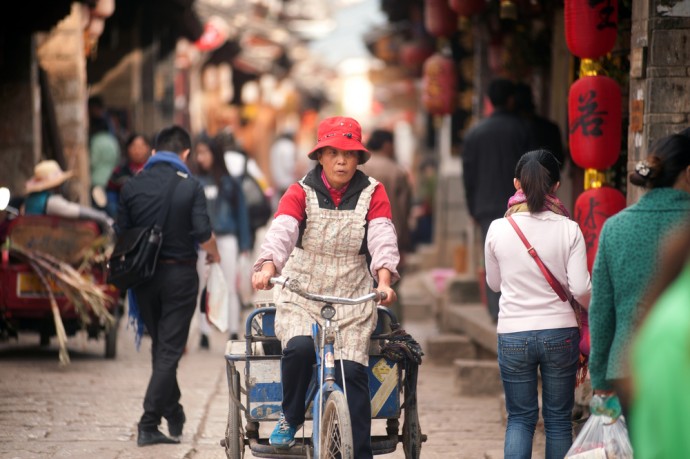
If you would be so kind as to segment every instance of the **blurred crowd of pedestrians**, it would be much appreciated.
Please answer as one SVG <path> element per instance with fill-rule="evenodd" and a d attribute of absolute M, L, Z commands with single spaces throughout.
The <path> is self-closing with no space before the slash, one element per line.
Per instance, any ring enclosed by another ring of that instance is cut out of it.
<path fill-rule="evenodd" d="M 539 414 L 538 381 L 541 376 L 547 457 L 564 457 L 572 443 L 572 414 L 582 341 L 580 316 L 571 303 L 587 308 L 591 340 L 588 361 L 592 392 L 610 406 L 618 406 L 627 423 L 636 458 L 688 457 L 690 446 L 682 426 L 690 403 L 683 386 L 690 377 L 688 353 L 690 274 L 690 129 L 659 139 L 650 145 L 648 157 L 637 163 L 629 177 L 630 184 L 645 190 L 640 200 L 606 220 L 599 236 L 598 249 L 590 277 L 582 233 L 557 195 L 565 157 L 559 126 L 538 115 L 529 85 L 498 78 L 488 86 L 491 114 L 467 130 L 462 149 L 463 183 L 470 216 L 481 230 L 485 264 L 488 311 L 498 330 L 498 360 L 508 411 L 504 457 L 530 457 L 533 434 Z M 122 138 L 99 97 L 89 99 L 90 126 L 91 206 L 76 205 L 62 197 L 61 186 L 72 176 L 53 161 L 40 162 L 28 184 L 22 210 L 26 213 L 93 219 L 108 229 L 117 216 L 117 226 L 135 224 L 131 217 L 143 218 L 134 195 L 153 199 L 142 187 L 152 174 L 133 182 L 144 171 L 164 163 L 194 179 L 194 186 L 180 193 L 204 197 L 193 205 L 180 207 L 189 211 L 194 241 L 178 233 L 181 244 L 161 254 L 172 261 L 161 272 L 163 277 L 140 292 L 146 327 L 154 329 L 154 366 L 140 426 L 140 444 L 175 441 L 185 421 L 173 372 L 189 330 L 160 327 L 164 320 L 155 309 L 174 307 L 183 296 L 196 304 L 192 315 L 179 315 L 182 325 L 198 318 L 201 348 L 210 348 L 210 328 L 205 309 L 208 260 L 220 264 L 227 287 L 227 335 L 231 340 L 240 337 L 242 306 L 251 302 L 250 267 L 260 230 L 267 227 L 287 190 L 302 176 L 300 164 L 314 160 L 302 151 L 293 131 L 275 132 L 270 149 L 269 170 L 263 170 L 231 125 L 220 127 L 213 136 L 204 131 L 193 139 L 180 127 L 165 128 L 153 138 L 135 131 Z M 434 159 L 422 159 L 415 174 L 397 160 L 395 131 L 382 125 L 361 136 L 371 157 L 356 168 L 383 184 L 401 257 L 396 271 L 404 276 L 406 255 L 432 241 L 437 171 Z M 165 286 L 185 277 L 198 279 L 173 300 L 150 300 Z M 160 332 L 175 335 L 174 359 L 167 359 L 156 344 Z M 170 438 L 156 430 L 161 418 L 168 419 Z M 391 306 L 402 321 L 401 298 Z M 527 253 L 520 239 L 532 249 Z"/>

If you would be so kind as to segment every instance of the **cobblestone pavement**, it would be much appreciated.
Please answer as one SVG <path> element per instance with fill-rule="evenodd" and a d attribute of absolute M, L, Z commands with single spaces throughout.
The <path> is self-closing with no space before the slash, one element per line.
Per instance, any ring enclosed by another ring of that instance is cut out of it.
<path fill-rule="evenodd" d="M 0 342 L 0 458 L 142 459 L 147 458 L 225 458 L 225 453 L 219 443 L 225 432 L 228 401 L 223 354 L 224 338 L 219 332 L 211 337 L 211 350 L 198 349 L 198 336 L 193 323 L 187 352 L 180 363 L 178 373 L 187 419 L 182 443 L 178 445 L 159 445 L 141 448 L 136 446 L 136 424 L 141 413 L 143 396 L 150 372 L 149 341 L 145 336 L 140 351 L 135 349 L 132 331 L 122 321 L 117 358 L 111 361 L 103 359 L 104 341 L 90 341 L 79 335 L 69 341 L 71 364 L 64 367 L 59 366 L 55 338 L 47 348 L 38 347 L 38 335 L 22 335 L 18 341 Z M 435 366 L 426 362 L 420 368 L 418 387 L 420 423 L 429 440 L 422 447 L 422 458 L 502 458 L 504 428 L 499 397 L 464 397 L 457 394 L 452 366 Z M 436 332 L 434 323 L 425 321 L 404 324 L 406 329 L 421 343 Z M 396 452 L 378 458 L 404 458 L 401 443 Z"/>

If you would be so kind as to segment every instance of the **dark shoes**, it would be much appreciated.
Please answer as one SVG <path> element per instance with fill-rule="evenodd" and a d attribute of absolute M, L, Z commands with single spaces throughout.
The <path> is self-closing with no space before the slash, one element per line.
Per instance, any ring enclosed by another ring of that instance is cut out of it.
<path fill-rule="evenodd" d="M 141 447 L 146 446 L 157 444 L 178 444 L 180 443 L 179 439 L 171 438 L 165 435 L 158 430 L 151 431 L 143 430 L 138 431 L 137 445 Z"/>
<path fill-rule="evenodd" d="M 184 413 L 183 412 L 181 419 L 175 422 L 168 421 L 168 429 L 170 436 L 174 439 L 179 440 L 182 435 L 183 431 L 183 427 L 186 420 Z"/>
<path fill-rule="evenodd" d="M 207 335 L 205 334 L 201 334 L 200 343 L 200 348 L 203 349 L 209 349 L 209 339 Z"/>

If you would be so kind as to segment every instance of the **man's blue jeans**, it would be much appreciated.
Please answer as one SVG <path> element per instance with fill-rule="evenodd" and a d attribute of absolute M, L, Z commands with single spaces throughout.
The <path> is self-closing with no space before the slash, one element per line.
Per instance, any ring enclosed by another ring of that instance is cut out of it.
<path fill-rule="evenodd" d="M 541 372 L 542 388 L 542 412 L 546 435 L 546 459 L 563 459 L 572 443 L 572 414 L 576 376 L 579 354 L 579 332 L 577 328 L 563 328 L 498 334 L 498 361 L 505 394 L 508 417 L 504 450 L 505 459 L 531 459 L 533 437 L 539 414 L 538 395 L 538 368 Z"/>

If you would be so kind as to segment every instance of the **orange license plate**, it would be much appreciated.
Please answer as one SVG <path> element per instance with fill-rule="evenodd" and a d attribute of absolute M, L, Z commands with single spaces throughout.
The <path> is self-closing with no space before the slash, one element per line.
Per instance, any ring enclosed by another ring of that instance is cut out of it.
<path fill-rule="evenodd" d="M 39 276 L 32 272 L 23 272 L 17 274 L 17 297 L 24 298 L 49 298 L 48 291 L 45 287 Z M 64 296 L 64 292 L 56 285 L 54 281 L 48 279 L 53 295 L 60 297 Z"/>

